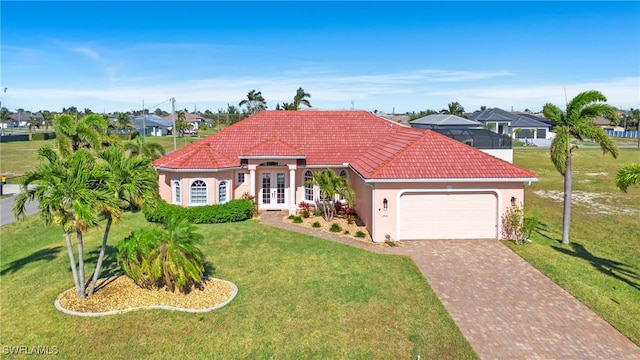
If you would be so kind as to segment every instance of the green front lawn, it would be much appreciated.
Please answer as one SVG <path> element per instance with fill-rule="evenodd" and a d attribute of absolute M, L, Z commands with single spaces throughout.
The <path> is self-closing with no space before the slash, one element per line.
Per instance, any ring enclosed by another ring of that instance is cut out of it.
<path fill-rule="evenodd" d="M 0 345 L 57 346 L 62 358 L 126 358 L 218 358 L 223 359 L 268 358 L 304 359 L 312 358 L 415 359 L 419 354 L 424 359 L 469 359 L 477 357 L 412 261 L 408 257 L 381 255 L 348 246 L 261 225 L 255 220 L 232 224 L 202 225 L 198 229 L 205 237 L 203 250 L 216 270 L 214 276 L 231 281 L 240 288 L 237 297 L 227 306 L 209 313 L 195 314 L 157 310 L 144 310 L 97 318 L 83 318 L 66 315 L 54 309 L 53 301 L 60 292 L 73 286 L 63 236 L 59 228 L 46 228 L 36 215 L 23 222 L 2 227 L 0 279 Z M 133 229 L 146 225 L 142 214 L 130 214 L 112 230 L 111 246 Z M 95 253 L 99 245 L 100 230 L 90 230 L 85 249 Z"/>
<path fill-rule="evenodd" d="M 533 235 L 533 242 L 522 246 L 509 245 L 513 250 L 597 313 L 631 340 L 640 346 L 640 187 L 631 188 L 628 193 L 623 193 L 616 188 L 614 183 L 615 173 L 623 166 L 640 160 L 640 151 L 636 149 L 621 149 L 619 159 L 614 159 L 609 155 L 603 157 L 601 149 L 580 149 L 574 154 L 573 168 L 574 172 L 573 185 L 574 204 L 572 208 L 571 244 L 567 246 L 561 244 L 562 232 L 562 202 L 548 197 L 554 194 L 562 196 L 563 178 L 554 168 L 549 158 L 549 149 L 523 149 L 514 151 L 514 162 L 538 173 L 540 181 L 527 188 L 525 194 L 525 216 L 537 216 L 543 224 L 542 229 Z"/>

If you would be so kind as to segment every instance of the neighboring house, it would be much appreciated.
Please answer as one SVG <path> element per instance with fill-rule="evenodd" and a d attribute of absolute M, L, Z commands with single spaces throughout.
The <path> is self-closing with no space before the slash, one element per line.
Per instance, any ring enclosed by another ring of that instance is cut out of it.
<path fill-rule="evenodd" d="M 167 135 L 171 128 L 172 130 L 173 122 L 164 120 L 160 117 L 155 115 L 142 115 L 134 118 L 132 122 L 138 132 L 142 136 L 162 136 Z"/>
<path fill-rule="evenodd" d="M 35 117 L 36 119 L 43 120 L 42 115 L 38 113 L 33 113 L 29 111 L 19 111 L 8 116 L 8 122 L 2 124 L 1 126 L 4 128 L 27 127 L 31 117 Z"/>
<path fill-rule="evenodd" d="M 513 162 L 513 154 L 511 138 L 505 135 L 500 135 L 484 128 L 481 122 L 460 117 L 448 114 L 433 114 L 415 120 L 410 123 L 411 127 L 421 129 L 430 129 L 487 153 L 509 162 Z"/>
<path fill-rule="evenodd" d="M 389 238 L 396 240 L 431 239 L 497 239 L 500 235 L 502 214 L 512 203 L 523 203 L 525 186 L 537 180 L 537 174 L 479 151 L 433 131 L 413 129 L 381 118 L 365 111 L 263 111 L 159 159 L 153 163 L 159 174 L 160 196 L 167 202 L 184 206 L 193 206 L 224 203 L 247 194 L 254 196 L 260 210 L 284 210 L 294 214 L 300 202 L 315 204 L 319 197 L 318 188 L 308 183 L 315 172 L 331 168 L 340 176 L 348 177 L 355 192 L 355 209 L 376 243 Z"/>
<path fill-rule="evenodd" d="M 187 134 L 194 134 L 198 131 L 200 123 L 206 123 L 207 119 L 200 115 L 201 114 L 191 113 L 185 112 L 185 123 L 189 124 L 190 128 L 183 131 Z M 177 114 L 171 114 L 164 117 L 163 120 L 172 122 L 173 124 L 174 116 L 177 121 Z"/>
<path fill-rule="evenodd" d="M 617 131 L 625 131 L 624 127 L 617 125 L 616 125 L 609 120 L 601 116 L 597 116 L 599 117 L 594 118 L 593 123 L 598 126 L 606 130 Z"/>
<path fill-rule="evenodd" d="M 551 122 L 547 119 L 530 114 L 509 112 L 498 108 L 493 108 L 473 113 L 469 118 L 482 122 L 484 126 L 499 134 L 507 135 L 514 138 L 532 143 L 538 146 L 549 146 L 555 134 L 551 132 L 552 126 Z"/>

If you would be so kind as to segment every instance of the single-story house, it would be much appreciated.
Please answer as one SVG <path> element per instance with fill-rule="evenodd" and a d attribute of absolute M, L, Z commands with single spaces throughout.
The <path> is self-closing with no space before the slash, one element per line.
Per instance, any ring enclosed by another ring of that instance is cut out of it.
<path fill-rule="evenodd" d="M 505 135 L 500 135 L 484 128 L 481 122 L 464 118 L 449 114 L 433 114 L 415 120 L 410 123 L 412 128 L 423 129 L 429 129 L 473 147 L 509 162 L 513 162 L 512 139 Z"/>
<path fill-rule="evenodd" d="M 507 135 L 514 138 L 531 142 L 539 146 L 548 146 L 555 135 L 551 132 L 552 126 L 550 121 L 542 117 L 537 117 L 531 114 L 513 113 L 497 108 L 492 108 L 482 111 L 474 112 L 469 118 L 479 121 L 496 133 Z"/>
<path fill-rule="evenodd" d="M 522 204 L 525 186 L 538 179 L 535 173 L 490 155 L 433 131 L 416 129 L 381 118 L 367 111 L 263 111 L 154 161 L 153 165 L 159 173 L 160 195 L 167 202 L 184 206 L 193 206 L 224 203 L 247 194 L 254 196 L 260 210 L 284 210 L 293 215 L 301 202 L 315 204 L 319 199 L 319 189 L 308 182 L 316 172 L 331 168 L 340 176 L 347 177 L 355 193 L 354 208 L 374 241 L 434 239 L 496 239 L 500 237 L 502 213 L 514 203 Z"/>
<path fill-rule="evenodd" d="M 156 115 L 144 115 L 133 118 L 133 124 L 140 135 L 145 136 L 162 136 L 167 135 L 169 131 L 173 126 L 173 122 L 164 120 L 160 117 Z"/>
<path fill-rule="evenodd" d="M 199 123 L 206 123 L 207 119 L 199 114 L 195 113 L 191 113 L 185 112 L 184 115 L 185 120 L 183 121 L 191 127 L 183 131 L 188 134 L 192 134 L 196 133 L 199 128 Z M 163 116 L 163 120 L 173 122 L 175 118 L 177 121 L 177 114 L 171 114 L 164 117 Z"/>

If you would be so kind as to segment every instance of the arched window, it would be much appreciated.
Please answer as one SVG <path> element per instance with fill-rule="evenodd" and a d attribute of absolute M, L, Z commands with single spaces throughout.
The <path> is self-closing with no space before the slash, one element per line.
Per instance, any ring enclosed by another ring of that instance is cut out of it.
<path fill-rule="evenodd" d="M 303 182 L 305 191 L 304 197 L 305 201 L 309 201 L 313 202 L 314 200 L 314 189 L 313 184 L 311 184 L 312 179 L 313 181 L 313 173 L 309 170 L 307 170 L 304 174 L 303 178 Z"/>
<path fill-rule="evenodd" d="M 172 190 L 173 194 L 172 199 L 173 204 L 177 204 L 180 205 L 181 203 L 181 186 L 179 181 L 174 181 L 173 184 L 173 188 Z"/>
<path fill-rule="evenodd" d="M 227 181 L 221 181 L 218 186 L 218 203 L 223 203 L 227 202 L 228 198 L 227 183 Z"/>
<path fill-rule="evenodd" d="M 202 180 L 196 180 L 191 184 L 190 191 L 190 205 L 207 205 L 207 187 L 206 183 Z"/>

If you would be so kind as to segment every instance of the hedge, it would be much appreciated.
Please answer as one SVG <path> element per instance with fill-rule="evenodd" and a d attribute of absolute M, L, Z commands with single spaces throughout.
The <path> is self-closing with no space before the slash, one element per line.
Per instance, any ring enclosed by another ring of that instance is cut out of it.
<path fill-rule="evenodd" d="M 44 140 L 55 139 L 56 137 L 56 133 L 54 132 L 38 132 L 36 133 L 32 133 L 30 139 L 31 140 Z"/>
<path fill-rule="evenodd" d="M 211 224 L 243 221 L 251 218 L 253 214 L 253 201 L 245 199 L 236 199 L 223 204 L 200 206 L 188 208 L 182 207 L 178 205 L 169 204 L 163 200 L 159 200 L 155 206 L 145 206 L 143 210 L 146 219 L 150 222 L 162 223 L 168 216 L 184 216 L 191 222 L 195 224 Z"/>

